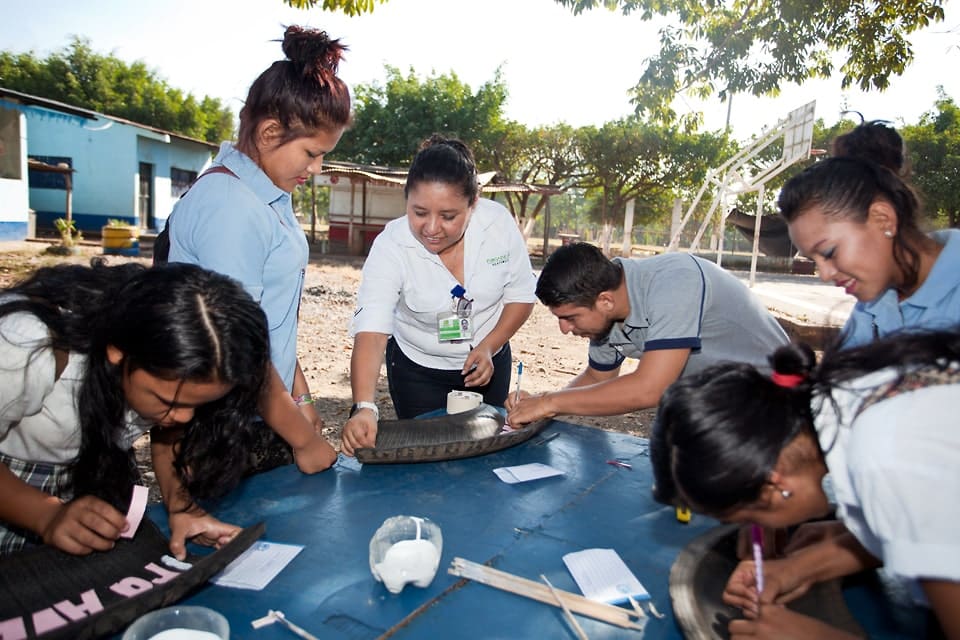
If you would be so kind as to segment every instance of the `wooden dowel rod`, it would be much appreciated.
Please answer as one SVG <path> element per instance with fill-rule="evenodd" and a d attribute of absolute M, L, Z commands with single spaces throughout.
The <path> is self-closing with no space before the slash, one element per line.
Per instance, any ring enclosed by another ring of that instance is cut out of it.
<path fill-rule="evenodd" d="M 461 558 L 454 558 L 448 571 L 449 574 L 473 580 L 483 584 L 555 606 L 559 606 L 557 599 L 544 584 L 527 579 Z M 637 617 L 637 613 L 622 608 L 590 600 L 580 595 L 560 590 L 556 591 L 571 611 L 624 628 L 643 629 L 644 627 L 633 622 L 630 616 Z"/>
<path fill-rule="evenodd" d="M 556 589 L 543 573 L 540 576 L 543 581 L 548 587 L 555 598 L 562 608 L 567 619 L 573 628 L 579 640 L 589 640 L 585 632 L 579 624 L 569 608 Z"/>

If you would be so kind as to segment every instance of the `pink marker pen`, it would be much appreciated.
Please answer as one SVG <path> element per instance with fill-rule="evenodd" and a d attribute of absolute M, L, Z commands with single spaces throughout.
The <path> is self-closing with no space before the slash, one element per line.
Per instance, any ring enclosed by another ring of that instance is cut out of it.
<path fill-rule="evenodd" d="M 762 592 L 764 588 L 763 569 L 763 534 L 761 526 L 754 523 L 751 527 L 751 532 L 753 555 L 756 568 L 756 583 L 758 594 Z"/>

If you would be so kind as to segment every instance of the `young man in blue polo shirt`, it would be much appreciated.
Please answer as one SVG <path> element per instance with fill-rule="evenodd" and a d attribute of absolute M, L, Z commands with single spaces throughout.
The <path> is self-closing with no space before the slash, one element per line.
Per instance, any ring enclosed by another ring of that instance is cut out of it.
<path fill-rule="evenodd" d="M 590 339 L 588 366 L 563 389 L 536 396 L 522 395 L 519 402 L 507 399 L 508 421 L 515 426 L 558 415 L 615 415 L 657 406 L 662 393 L 674 380 L 722 361 L 740 361 L 768 368 L 767 358 L 777 347 L 789 341 L 784 330 L 744 284 L 715 264 L 685 253 L 670 253 L 642 259 L 607 259 L 598 248 L 583 242 L 559 248 L 547 261 L 537 283 L 536 295 L 558 319 L 561 331 Z M 627 357 L 640 359 L 635 371 L 621 373 L 621 365 Z"/>

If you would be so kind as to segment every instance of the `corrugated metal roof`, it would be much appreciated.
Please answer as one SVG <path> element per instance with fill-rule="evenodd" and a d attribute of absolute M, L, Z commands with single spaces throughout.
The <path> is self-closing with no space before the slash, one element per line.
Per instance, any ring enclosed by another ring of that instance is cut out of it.
<path fill-rule="evenodd" d="M 75 106 L 53 100 L 0 87 L 0 97 L 6 97 L 26 105 L 32 105 L 92 120 L 103 118 L 123 124 L 127 124 L 160 134 L 206 146 L 212 150 L 218 149 L 219 145 L 141 123 Z"/>
<path fill-rule="evenodd" d="M 349 178 L 359 177 L 373 183 L 402 186 L 406 183 L 407 169 L 401 168 L 382 167 L 342 162 L 326 161 L 320 175 L 345 177 Z M 481 191 L 488 193 L 517 192 L 535 193 L 543 195 L 556 195 L 564 192 L 563 188 L 551 185 L 543 185 L 519 183 L 501 183 L 495 182 L 498 173 L 490 171 L 477 175 L 481 185 Z"/>

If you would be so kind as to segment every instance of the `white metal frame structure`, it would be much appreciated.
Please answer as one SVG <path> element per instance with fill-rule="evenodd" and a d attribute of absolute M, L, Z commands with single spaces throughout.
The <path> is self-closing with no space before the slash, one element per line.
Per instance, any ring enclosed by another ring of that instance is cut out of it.
<path fill-rule="evenodd" d="M 717 265 L 722 264 L 724 223 L 728 215 L 727 199 L 732 195 L 759 191 L 754 235 L 750 276 L 750 285 L 754 283 L 758 252 L 765 184 L 793 164 L 810 156 L 814 123 L 815 100 L 792 111 L 775 125 L 764 131 L 760 137 L 717 168 L 709 171 L 705 180 L 679 225 L 668 246 L 667 251 L 677 251 L 683 229 L 693 214 L 707 190 L 713 187 L 713 201 L 691 244 L 690 251 L 697 251 L 704 232 L 713 219 L 719 206 L 721 211 L 718 221 L 718 232 Z M 757 162 L 757 157 L 770 146 L 782 141 L 782 155 L 772 163 L 762 164 Z"/>

